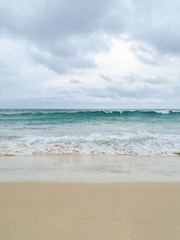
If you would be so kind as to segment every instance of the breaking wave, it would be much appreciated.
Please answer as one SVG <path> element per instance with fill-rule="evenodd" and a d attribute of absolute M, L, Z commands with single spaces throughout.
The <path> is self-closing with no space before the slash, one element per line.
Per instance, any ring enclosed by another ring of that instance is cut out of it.
<path fill-rule="evenodd" d="M 38 136 L 10 137 L 0 136 L 0 156 L 13 155 L 25 155 L 48 154 L 88 154 L 129 155 L 141 155 L 145 156 L 150 155 L 156 155 L 171 156 L 179 151 L 180 136 L 173 136 L 175 135 L 167 136 L 163 135 L 159 136 L 156 134 L 149 134 L 144 132 L 137 134 L 129 134 L 122 136 L 112 135 L 108 135 L 104 136 L 100 134 L 93 134 L 87 137 L 70 136 L 56 137 L 52 136 L 46 137 Z"/>

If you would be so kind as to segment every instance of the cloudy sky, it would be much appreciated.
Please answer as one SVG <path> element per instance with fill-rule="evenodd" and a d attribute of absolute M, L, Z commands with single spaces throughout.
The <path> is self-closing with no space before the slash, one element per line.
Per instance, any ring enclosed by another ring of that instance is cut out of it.
<path fill-rule="evenodd" d="M 0 0 L 0 108 L 132 108 L 180 108 L 180 0 L 105 0 L 101 1 L 90 0 Z"/>

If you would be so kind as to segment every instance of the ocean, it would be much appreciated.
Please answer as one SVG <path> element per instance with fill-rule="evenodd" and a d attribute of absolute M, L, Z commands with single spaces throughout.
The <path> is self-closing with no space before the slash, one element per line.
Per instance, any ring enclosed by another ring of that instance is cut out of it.
<path fill-rule="evenodd" d="M 101 154 L 110 155 L 133 155 L 150 156 L 154 155 L 167 156 L 171 156 L 180 152 L 180 110 L 102 110 L 104 109 L 96 110 L 79 109 L 73 110 L 48 109 L 28 110 L 19 109 L 17 110 L 0 110 L 0 156 L 38 155 L 41 154 L 64 154 L 95 155 Z"/>

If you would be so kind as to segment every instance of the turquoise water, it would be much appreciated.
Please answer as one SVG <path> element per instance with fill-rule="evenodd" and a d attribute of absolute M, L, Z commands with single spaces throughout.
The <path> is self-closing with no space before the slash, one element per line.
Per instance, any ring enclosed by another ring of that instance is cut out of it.
<path fill-rule="evenodd" d="M 180 152 L 180 110 L 59 110 L 56 109 L 52 110 L 0 110 L 0 156 L 11 155 L 53 154 L 62 154 L 66 153 L 77 154 L 101 154 L 144 155 L 172 155 L 176 152 Z"/>

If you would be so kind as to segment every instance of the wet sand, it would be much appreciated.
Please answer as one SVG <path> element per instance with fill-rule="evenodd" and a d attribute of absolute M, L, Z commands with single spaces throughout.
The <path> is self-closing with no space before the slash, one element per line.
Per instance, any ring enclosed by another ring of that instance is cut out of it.
<path fill-rule="evenodd" d="M 0 239 L 5 240 L 81 240 L 102 240 L 180 240 L 180 183 L 109 183 L 105 184 L 61 183 L 24 183 L 0 183 Z"/>
<path fill-rule="evenodd" d="M 28 182 L 26 181 L 35 182 L 71 182 L 96 183 L 125 182 L 180 182 L 180 156 L 174 156 L 169 157 L 159 156 L 146 156 L 114 155 L 78 155 L 69 154 L 65 155 L 40 155 L 0 157 L 0 182 Z"/>

